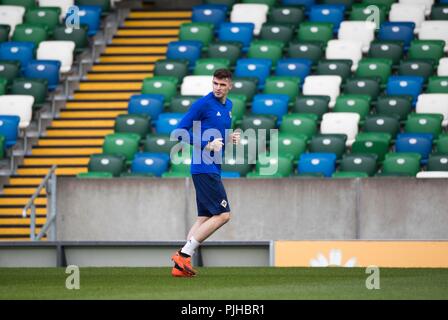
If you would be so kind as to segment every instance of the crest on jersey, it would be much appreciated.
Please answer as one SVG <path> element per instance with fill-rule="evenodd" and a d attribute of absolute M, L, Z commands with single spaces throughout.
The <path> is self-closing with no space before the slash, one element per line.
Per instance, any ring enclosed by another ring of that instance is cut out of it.
<path fill-rule="evenodd" d="M 227 207 L 227 201 L 226 200 L 222 200 L 221 205 L 222 206 L 225 208 Z"/>

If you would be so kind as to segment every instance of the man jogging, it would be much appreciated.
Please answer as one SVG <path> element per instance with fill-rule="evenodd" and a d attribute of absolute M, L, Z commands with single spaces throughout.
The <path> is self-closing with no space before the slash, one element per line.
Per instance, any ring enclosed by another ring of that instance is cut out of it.
<path fill-rule="evenodd" d="M 221 165 L 224 146 L 227 141 L 226 130 L 231 128 L 231 117 L 232 103 L 227 97 L 228 93 L 232 87 L 232 73 L 226 69 L 218 69 L 213 76 L 213 91 L 195 102 L 180 122 L 177 128 L 193 132 L 189 142 L 193 145 L 193 154 L 191 168 L 192 179 L 195 187 L 198 217 L 188 234 L 186 244 L 171 257 L 175 264 L 172 270 L 172 276 L 189 277 L 196 275 L 196 271 L 192 268 L 191 257 L 202 242 L 230 220 L 230 208 L 225 190 L 221 180 Z M 227 138 L 235 144 L 239 144 L 239 133 L 233 133 Z"/>

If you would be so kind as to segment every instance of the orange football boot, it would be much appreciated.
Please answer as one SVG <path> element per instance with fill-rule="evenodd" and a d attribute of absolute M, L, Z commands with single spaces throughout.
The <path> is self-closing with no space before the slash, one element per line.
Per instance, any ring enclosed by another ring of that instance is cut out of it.
<path fill-rule="evenodd" d="M 173 277 L 192 277 L 194 276 L 184 272 L 176 263 L 172 269 L 171 273 Z"/>
<path fill-rule="evenodd" d="M 176 253 L 171 257 L 172 261 L 176 264 L 186 273 L 192 276 L 196 275 L 197 272 L 194 270 L 191 264 L 191 257 L 184 257 L 180 255 L 178 251 L 176 251 Z"/>

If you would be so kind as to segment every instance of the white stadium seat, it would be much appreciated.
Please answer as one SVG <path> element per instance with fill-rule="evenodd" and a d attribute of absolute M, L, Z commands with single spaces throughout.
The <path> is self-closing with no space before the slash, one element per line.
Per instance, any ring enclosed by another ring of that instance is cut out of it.
<path fill-rule="evenodd" d="M 0 97 L 0 115 L 15 115 L 20 117 L 19 128 L 23 129 L 27 128 L 30 124 L 32 117 L 32 107 L 34 103 L 34 97 L 27 95 L 4 95 Z"/>
<path fill-rule="evenodd" d="M 370 47 L 370 43 L 374 40 L 375 36 L 376 23 L 369 21 L 343 21 L 340 25 L 338 33 L 338 40 L 358 41 L 362 43 L 362 52 L 368 52 Z"/>
<path fill-rule="evenodd" d="M 330 102 L 329 106 L 332 107 L 335 105 L 336 98 L 340 95 L 340 87 L 343 79 L 339 76 L 333 75 L 313 75 L 305 78 L 302 90 L 303 95 L 324 95 L 330 97 Z"/>
<path fill-rule="evenodd" d="M 57 60 L 61 62 L 61 73 L 67 73 L 71 70 L 73 62 L 73 56 L 75 47 L 75 43 L 72 41 L 44 41 L 39 44 L 37 51 L 37 60 Z"/>
<path fill-rule="evenodd" d="M 419 40 L 445 40 L 445 51 L 448 52 L 448 21 L 433 20 L 431 21 L 424 21 L 421 26 L 419 33 Z"/>
<path fill-rule="evenodd" d="M 42 7 L 59 7 L 61 10 L 61 14 L 60 18 L 63 19 L 66 15 L 69 8 L 75 5 L 74 0 L 39 0 L 39 6 Z"/>
<path fill-rule="evenodd" d="M 399 0 L 399 3 L 402 4 L 409 4 L 424 5 L 425 7 L 425 15 L 428 16 L 431 12 L 432 5 L 434 4 L 434 0 Z"/>
<path fill-rule="evenodd" d="M 415 27 L 414 32 L 417 33 L 419 32 L 421 24 L 425 19 L 425 5 L 419 4 L 408 4 L 394 3 L 391 8 L 389 15 L 389 21 L 394 22 L 415 22 Z"/>
<path fill-rule="evenodd" d="M 448 126 L 448 94 L 433 93 L 429 94 L 419 94 L 416 105 L 416 113 L 437 113 L 443 115 L 443 119 L 442 126 Z"/>
<path fill-rule="evenodd" d="M 362 43 L 358 41 L 344 40 L 331 40 L 327 42 L 326 55 L 326 59 L 346 59 L 352 61 L 352 65 L 351 70 L 354 71 L 358 68 L 358 63 L 362 58 Z"/>
<path fill-rule="evenodd" d="M 206 95 L 213 90 L 212 86 L 213 76 L 185 76 L 182 83 L 181 88 L 181 95 L 196 95 L 201 96 Z"/>
<path fill-rule="evenodd" d="M 267 21 L 267 15 L 270 8 L 265 4 L 260 4 L 244 3 L 242 4 L 237 4 L 233 5 L 232 10 L 230 17 L 231 22 L 239 23 L 243 22 L 248 23 L 253 23 L 255 26 L 254 31 L 254 35 L 259 35 L 261 30 L 262 25 Z"/>
<path fill-rule="evenodd" d="M 437 71 L 437 75 L 440 76 L 448 76 L 448 58 L 444 57 L 446 58 L 441 58 L 439 61 L 439 65 Z"/>
<path fill-rule="evenodd" d="M 15 29 L 16 25 L 21 24 L 23 21 L 23 17 L 25 13 L 25 8 L 21 6 L 1 5 L 0 6 L 0 24 L 8 25 L 11 27 L 10 34 L 11 37 Z"/>
<path fill-rule="evenodd" d="M 358 113 L 344 112 L 332 112 L 323 114 L 320 130 L 322 134 L 347 134 L 347 140 L 346 145 L 351 146 L 355 140 L 356 136 L 358 133 L 358 124 L 360 120 L 360 116 Z"/>
<path fill-rule="evenodd" d="M 421 171 L 417 173 L 416 177 L 419 178 L 448 178 L 448 171 Z"/>

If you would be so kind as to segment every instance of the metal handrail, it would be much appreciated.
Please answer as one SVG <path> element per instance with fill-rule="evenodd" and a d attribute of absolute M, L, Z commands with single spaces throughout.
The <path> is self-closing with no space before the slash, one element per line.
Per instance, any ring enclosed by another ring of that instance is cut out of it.
<path fill-rule="evenodd" d="M 43 179 L 23 209 L 22 213 L 22 217 L 26 219 L 28 210 L 31 210 L 30 219 L 31 217 L 30 228 L 30 239 L 33 241 L 40 240 L 44 236 L 55 221 L 56 215 L 56 172 L 57 166 L 53 165 L 47 174 Z M 46 186 L 47 200 L 47 220 L 45 224 L 38 235 L 36 236 L 35 232 L 36 228 L 36 206 L 34 202 L 39 195 L 41 191 Z M 51 237 L 53 238 L 50 240 L 55 240 L 56 236 L 55 231 L 54 227 Z M 50 204 L 48 209 L 48 203 Z"/>

